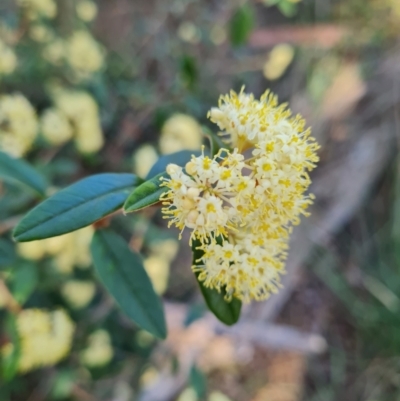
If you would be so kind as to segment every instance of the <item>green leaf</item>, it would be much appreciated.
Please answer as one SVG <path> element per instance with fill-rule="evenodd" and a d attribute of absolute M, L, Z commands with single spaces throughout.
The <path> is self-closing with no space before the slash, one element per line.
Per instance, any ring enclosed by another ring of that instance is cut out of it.
<path fill-rule="evenodd" d="M 140 255 L 132 252 L 124 240 L 112 231 L 106 230 L 101 230 L 96 232 L 93 238 L 91 246 L 91 251 L 96 270 L 101 281 L 114 298 L 123 311 L 139 326 L 154 335 L 160 338 L 166 338 L 166 326 L 162 303 L 160 299 L 155 292 L 151 282 L 144 268 Z"/>
<path fill-rule="evenodd" d="M 199 273 L 196 273 L 196 277 L 206 304 L 210 310 L 220 321 L 229 326 L 235 324 L 239 320 L 242 304 L 240 300 L 234 298 L 229 302 L 225 300 L 226 291 L 223 288 L 220 293 L 216 290 L 205 287 L 202 282 L 198 280 Z M 193 265 L 199 264 L 195 262 L 202 257 L 203 251 L 196 248 L 200 245 L 198 241 L 194 241 L 192 246 L 193 254 Z"/>
<path fill-rule="evenodd" d="M 137 211 L 157 203 L 160 201 L 160 197 L 163 193 L 168 191 L 168 187 L 160 187 L 161 182 L 160 178 L 169 176 L 164 172 L 159 174 L 147 181 L 146 181 L 133 190 L 133 191 L 129 196 L 124 205 L 124 211 L 128 213 L 131 212 Z"/>
<path fill-rule="evenodd" d="M 105 173 L 83 179 L 60 191 L 37 206 L 25 216 L 14 230 L 14 239 L 21 242 L 42 239 L 56 236 L 71 232 L 91 224 L 122 207 L 131 189 L 143 181 L 132 174 L 123 174 Z"/>
<path fill-rule="evenodd" d="M 45 178 L 41 175 L 23 160 L 14 158 L 5 153 L 0 151 L 0 179 L 4 179 L 5 181 L 25 187 L 27 187 L 41 195 L 44 196 L 48 186 Z"/>
<path fill-rule="evenodd" d="M 203 372 L 199 370 L 196 366 L 193 365 L 190 372 L 190 383 L 191 385 L 194 389 L 196 393 L 198 398 L 201 399 L 206 396 L 207 388 L 207 381 L 206 377 Z"/>
<path fill-rule="evenodd" d="M 14 269 L 12 274 L 11 289 L 12 294 L 16 301 L 20 304 L 24 304 L 28 299 L 32 293 L 35 289 L 38 282 L 38 274 L 37 269 L 35 264 L 30 262 L 25 261 L 18 264 L 18 266 Z"/>
<path fill-rule="evenodd" d="M 238 46 L 242 45 L 246 43 L 249 37 L 254 25 L 254 15 L 252 7 L 246 4 L 239 8 L 238 9 L 232 18 L 230 22 L 230 38 L 231 42 L 234 46 Z"/>
<path fill-rule="evenodd" d="M 15 263 L 16 259 L 16 255 L 14 243 L 11 242 L 11 241 L 4 238 L 0 238 L 0 269 L 2 268 L 9 267 Z"/>
<path fill-rule="evenodd" d="M 198 74 L 199 76 L 196 60 L 195 58 L 189 55 L 185 55 L 181 58 L 180 63 L 180 72 L 181 78 L 183 82 L 189 89 L 193 89 L 198 79 Z"/>
<path fill-rule="evenodd" d="M 168 164 L 174 163 L 182 167 L 184 167 L 187 162 L 191 160 L 191 156 L 193 155 L 196 157 L 200 156 L 203 153 L 200 151 L 183 150 L 174 153 L 162 156 L 157 161 L 152 167 L 146 178 L 148 180 L 161 173 L 164 173 Z"/>

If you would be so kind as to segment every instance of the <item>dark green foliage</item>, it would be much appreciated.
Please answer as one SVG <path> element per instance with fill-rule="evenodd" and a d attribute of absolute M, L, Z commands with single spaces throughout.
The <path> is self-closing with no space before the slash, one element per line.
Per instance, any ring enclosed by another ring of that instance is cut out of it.
<path fill-rule="evenodd" d="M 142 181 L 133 174 L 117 174 L 107 173 L 92 176 L 84 179 L 60 191 L 37 206 L 25 216 L 14 230 L 14 238 L 21 242 L 47 238 L 71 232 L 89 225 L 121 208 L 130 191 Z"/>
<path fill-rule="evenodd" d="M 162 303 L 160 299 L 153 289 L 152 284 L 144 268 L 141 256 L 131 251 L 126 243 L 123 239 L 113 232 L 108 230 L 100 230 L 94 235 L 91 246 L 91 251 L 96 270 L 101 281 L 114 298 L 123 311 L 142 328 L 159 338 L 166 338 L 167 332 Z"/>
<path fill-rule="evenodd" d="M 124 205 L 124 211 L 128 213 L 136 211 L 158 203 L 161 195 L 165 192 L 168 191 L 168 187 L 159 187 L 163 180 L 159 180 L 163 177 L 169 177 L 165 172 L 159 174 L 135 188 L 126 201 Z"/>
<path fill-rule="evenodd" d="M 16 254 L 14 246 L 14 244 L 10 241 L 4 238 L 0 238 L 0 269 L 2 268 L 6 268 L 12 266 L 16 260 Z"/>
<path fill-rule="evenodd" d="M 207 381 L 206 377 L 203 372 L 199 370 L 196 366 L 192 366 L 190 373 L 190 383 L 191 385 L 194 389 L 199 399 L 201 399 L 205 397 L 207 389 Z"/>
<path fill-rule="evenodd" d="M 182 57 L 180 64 L 180 72 L 181 78 L 184 83 L 189 89 L 193 89 L 198 79 L 198 70 L 196 60 L 193 56 L 186 55 Z"/>
<path fill-rule="evenodd" d="M 253 8 L 246 4 L 241 7 L 237 9 L 230 22 L 230 37 L 231 43 L 235 46 L 240 46 L 246 43 L 254 26 L 254 17 Z"/>
<path fill-rule="evenodd" d="M 44 177 L 42 176 L 27 163 L 22 160 L 13 158 L 5 153 L 0 151 L 0 178 L 4 180 L 30 189 L 42 196 L 45 196 L 48 185 Z"/>

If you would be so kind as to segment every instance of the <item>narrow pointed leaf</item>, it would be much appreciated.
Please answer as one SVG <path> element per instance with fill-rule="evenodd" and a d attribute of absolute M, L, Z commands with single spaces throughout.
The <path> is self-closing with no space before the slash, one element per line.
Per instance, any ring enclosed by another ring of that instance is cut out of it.
<path fill-rule="evenodd" d="M 0 151 L 0 179 L 4 179 L 5 181 L 29 188 L 44 197 L 48 185 L 45 178 L 27 163 L 23 160 L 14 158 L 5 153 Z"/>
<path fill-rule="evenodd" d="M 159 179 L 163 177 L 168 177 L 167 173 L 164 172 L 159 174 L 147 181 L 146 181 L 133 190 L 133 191 L 129 196 L 124 205 L 124 211 L 128 213 L 131 212 L 137 211 L 157 203 L 160 201 L 160 197 L 163 193 L 168 191 L 168 187 L 161 187 L 162 180 Z"/>
<path fill-rule="evenodd" d="M 156 163 L 152 167 L 147 175 L 146 180 L 148 180 L 161 173 L 165 172 L 168 165 L 172 163 L 184 167 L 187 162 L 191 160 L 191 156 L 193 155 L 197 157 L 203 153 L 200 151 L 183 150 L 181 151 L 166 155 L 160 157 Z"/>
<path fill-rule="evenodd" d="M 122 207 L 131 190 L 142 182 L 139 178 L 132 174 L 103 173 L 85 178 L 60 191 L 34 208 L 23 218 L 14 231 L 14 239 L 21 242 L 36 240 L 60 235 L 80 229 L 93 223 Z"/>
<path fill-rule="evenodd" d="M 96 232 L 93 238 L 91 246 L 91 250 L 95 267 L 99 277 L 103 284 L 114 298 L 122 310 L 139 326 L 160 338 L 165 338 L 167 333 L 165 320 L 162 303 L 160 299 L 154 290 L 150 280 L 144 268 L 140 255 L 132 252 L 124 240 L 112 231 L 106 230 L 101 230 Z"/>
<path fill-rule="evenodd" d="M 205 287 L 202 282 L 198 280 L 199 273 L 196 273 L 196 277 L 206 304 L 210 310 L 220 321 L 229 326 L 235 324 L 239 320 L 242 304 L 240 300 L 234 298 L 229 302 L 225 300 L 226 291 L 223 288 L 220 293 L 216 290 Z M 192 246 L 193 252 L 193 265 L 197 265 L 196 261 L 202 257 L 203 252 L 197 248 L 199 245 L 198 241 L 195 241 Z"/>

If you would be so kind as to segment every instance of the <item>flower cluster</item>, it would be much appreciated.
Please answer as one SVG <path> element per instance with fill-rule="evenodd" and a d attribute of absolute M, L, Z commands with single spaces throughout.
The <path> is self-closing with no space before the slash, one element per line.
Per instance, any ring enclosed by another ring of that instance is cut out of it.
<path fill-rule="evenodd" d="M 67 355 L 71 347 L 75 326 L 65 311 L 61 310 L 50 312 L 40 309 L 26 309 L 17 315 L 16 321 L 20 344 L 20 355 L 18 363 L 18 370 L 22 373 L 42 367 L 55 365 Z M 14 349 L 13 344 L 9 343 L 3 347 L 2 352 L 4 358 L 12 353 Z"/>
<path fill-rule="evenodd" d="M 12 94 L 8 95 L 0 96 L 0 150 L 17 157 L 21 157 L 30 149 L 36 138 L 38 131 L 38 123 L 35 110 L 26 98 L 20 94 Z"/>
<path fill-rule="evenodd" d="M 74 138 L 77 149 L 82 153 L 94 153 L 101 149 L 104 143 L 103 135 L 100 123 L 100 119 L 98 107 L 94 99 L 88 93 L 81 91 L 68 90 L 60 88 L 55 88 L 53 92 L 55 107 L 46 110 L 41 118 L 41 128 L 42 134 L 49 143 L 56 145 L 61 145 Z"/>
<path fill-rule="evenodd" d="M 318 159 L 316 152 L 319 146 L 311 136 L 311 129 L 305 129 L 305 121 L 298 115 L 294 117 L 284 104 L 279 106 L 276 96 L 267 92 L 257 101 L 253 95 L 244 93 L 243 89 L 239 94 L 233 92 L 220 98 L 219 107 L 211 109 L 208 117 L 222 129 L 221 135 L 229 145 L 213 157 L 203 154 L 190 160 L 184 169 L 171 163 L 166 169 L 169 176 L 163 183 L 169 190 L 160 197 L 164 204 L 163 213 L 167 219 L 182 231 L 186 228 L 190 229 L 190 244 L 198 243 L 203 255 L 193 268 L 204 285 L 219 290 L 225 288 L 228 299 L 235 297 L 246 302 L 265 299 L 279 288 L 281 275 L 284 271 L 289 238 L 293 225 L 299 224 L 301 215 L 308 215 L 307 209 L 314 196 L 305 194 L 311 182 L 308 172 L 314 168 Z"/>
<path fill-rule="evenodd" d="M 98 71 L 104 66 L 104 50 L 88 31 L 83 30 L 74 32 L 72 36 L 66 42 L 67 60 L 73 71 L 74 71 L 78 78 L 86 78 Z"/>
<path fill-rule="evenodd" d="M 88 28 L 85 24 L 91 23 L 97 14 L 97 7 L 96 3 L 90 0 L 84 0 L 76 1 L 76 5 L 75 10 L 77 19 L 79 19 L 79 29 L 71 32 L 67 37 L 53 24 L 48 21 L 56 17 L 58 10 L 56 0 L 17 0 L 18 5 L 20 6 L 27 18 L 26 34 L 39 46 L 38 50 L 42 55 L 45 61 L 56 67 L 63 67 L 62 73 L 66 73 L 66 76 L 69 81 L 76 83 L 90 79 L 104 67 L 105 61 L 105 50 L 101 44 L 95 39 Z M 2 55 L 0 63 L 0 75 L 2 72 L 2 64 L 5 64 L 6 69 L 15 69 L 12 50 L 4 47 L 0 40 L 0 55 Z M 15 39 L 19 35 L 14 35 Z"/>
<path fill-rule="evenodd" d="M 202 139 L 201 128 L 197 120 L 189 115 L 178 113 L 171 116 L 165 123 L 162 128 L 159 144 L 160 150 L 162 154 L 167 154 L 176 152 L 184 149 L 195 150 L 199 149 L 202 143 Z"/>
<path fill-rule="evenodd" d="M 69 67 L 71 78 L 75 81 L 80 81 L 89 79 L 103 68 L 105 61 L 105 51 L 88 30 L 80 30 L 73 32 L 71 36 L 66 39 L 52 35 L 47 34 L 42 26 L 36 26 L 32 31 L 31 36 L 37 41 L 44 43 L 43 52 L 43 57 L 50 63 L 57 66 L 65 64 Z"/>

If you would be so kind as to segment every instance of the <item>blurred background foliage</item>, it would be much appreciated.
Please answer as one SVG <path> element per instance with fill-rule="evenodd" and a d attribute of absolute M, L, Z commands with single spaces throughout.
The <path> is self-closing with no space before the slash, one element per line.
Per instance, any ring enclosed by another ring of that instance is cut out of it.
<path fill-rule="evenodd" d="M 322 147 L 320 167 L 315 174 L 313 191 L 318 198 L 311 218 L 294 234 L 284 290 L 269 300 L 245 309 L 241 322 L 231 330 L 220 326 L 206 312 L 189 266 L 191 253 L 177 242 L 175 232 L 167 231 L 157 208 L 127 218 L 116 214 L 110 223 L 129 241 L 131 248 L 145 254 L 144 264 L 157 293 L 164 297 L 170 336 L 161 343 L 129 321 L 116 307 L 94 275 L 89 249 L 93 227 L 44 241 L 15 245 L 10 232 L 25 212 L 39 201 L 37 193 L 0 180 L 0 341 L 1 357 L 0 400 L 95 400 L 326 401 L 390 401 L 400 399 L 400 250 L 399 122 L 400 96 L 400 2 L 396 0 L 265 0 L 253 1 L 147 0 L 1 0 L 0 5 L 0 150 L 14 157 L 27 159 L 49 181 L 52 193 L 84 176 L 105 171 L 134 172 L 143 178 L 159 156 L 185 149 L 198 150 L 203 142 L 201 124 L 208 125 L 206 113 L 222 93 L 245 86 L 257 96 L 269 87 L 306 118 Z"/>

